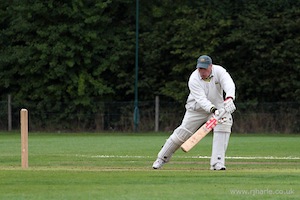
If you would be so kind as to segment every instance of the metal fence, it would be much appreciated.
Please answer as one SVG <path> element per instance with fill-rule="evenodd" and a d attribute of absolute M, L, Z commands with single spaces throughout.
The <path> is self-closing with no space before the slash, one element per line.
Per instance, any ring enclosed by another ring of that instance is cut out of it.
<path fill-rule="evenodd" d="M 29 109 L 29 129 L 32 131 L 91 131 L 96 132 L 107 131 L 130 132 L 134 131 L 134 102 L 96 102 L 100 108 L 98 112 L 89 114 L 75 113 L 66 114 L 62 113 L 46 113 Z M 237 109 L 233 116 L 234 119 L 233 132 L 240 133 L 300 133 L 299 106 L 299 102 L 276 102 L 274 103 L 262 103 L 258 104 L 252 103 L 237 103 Z M 159 102 L 159 109 L 158 116 L 155 113 L 155 100 L 151 101 L 139 101 L 139 122 L 138 131 L 143 132 L 155 131 L 170 132 L 174 130 L 181 122 L 185 110 L 184 103 L 169 102 L 163 101 Z M 18 130 L 20 125 L 20 108 L 15 108 L 12 102 L 11 109 L 11 117 L 9 117 L 8 110 L 8 103 L 5 101 L 0 102 L 0 130 L 4 131 L 9 129 L 9 118 L 11 118 L 11 124 L 12 130 Z M 154 120 L 157 116 L 159 120 Z"/>

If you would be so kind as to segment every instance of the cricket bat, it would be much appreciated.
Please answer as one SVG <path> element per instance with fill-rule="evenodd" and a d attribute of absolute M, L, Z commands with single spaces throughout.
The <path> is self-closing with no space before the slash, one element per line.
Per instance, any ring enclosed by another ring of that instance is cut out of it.
<path fill-rule="evenodd" d="M 189 151 L 203 138 L 217 125 L 218 121 L 218 120 L 222 118 L 226 111 L 223 109 L 222 109 L 217 117 L 212 117 L 203 125 L 187 140 L 181 145 L 181 149 L 185 152 L 187 152 Z"/>

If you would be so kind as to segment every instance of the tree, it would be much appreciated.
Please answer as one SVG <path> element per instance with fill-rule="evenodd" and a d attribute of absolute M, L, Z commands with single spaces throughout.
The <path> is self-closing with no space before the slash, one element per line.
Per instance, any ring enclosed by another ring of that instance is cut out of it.
<path fill-rule="evenodd" d="M 282 0 L 265 2 L 257 1 L 252 1 L 242 2 L 236 15 L 232 15 L 234 22 L 230 27 L 231 32 L 228 32 L 221 45 L 224 49 L 218 49 L 223 56 L 223 61 L 226 66 L 232 66 L 234 70 L 232 72 L 237 83 L 239 100 L 242 102 L 251 101 L 258 102 L 299 101 L 299 88 L 300 84 L 298 76 L 299 72 L 299 50 L 295 44 L 299 44 L 300 40 L 299 29 L 299 20 L 297 16 L 299 16 L 299 9 L 298 11 L 299 2 L 295 1 L 283 1 Z"/>
<path fill-rule="evenodd" d="M 85 1 L 79 0 L 71 1 L 50 1 L 45 2 L 41 1 L 27 1 L 13 2 L 8 8 L 6 13 L 11 17 L 5 25 L 3 34 L 6 39 L 1 42 L 6 44 L 6 48 L 1 48 L 1 68 L 0 83 L 3 94 L 13 93 L 14 102 L 19 106 L 24 106 L 35 111 L 33 115 L 42 116 L 40 121 L 46 121 L 47 113 L 58 113 L 57 121 L 62 119 L 81 120 L 83 114 L 99 112 L 99 107 L 93 102 L 109 100 L 114 97 L 117 101 L 120 94 L 116 95 L 116 88 L 120 87 L 121 83 L 127 76 L 127 68 L 131 63 L 127 61 L 128 51 L 133 55 L 132 51 L 133 45 L 127 45 L 128 41 L 133 41 L 133 31 L 131 26 L 126 26 L 131 20 L 126 15 L 131 12 L 126 2 L 116 2 L 114 6 L 111 1 L 103 2 Z M 123 61 L 123 69 L 119 64 L 119 60 Z M 122 17 L 124 21 L 119 22 Z M 120 18 L 115 19 L 115 15 Z M 122 27 L 118 25 L 124 23 Z"/>
<path fill-rule="evenodd" d="M 30 114 L 41 122 L 40 126 L 49 126 L 53 124 L 62 124 L 68 128 L 76 121 L 84 126 L 93 128 L 96 114 L 106 113 L 104 102 L 121 101 L 134 101 L 135 41 L 135 2 L 130 0 L 102 1 L 85 0 L 59 1 L 23 0 L 25 1 L 4 1 L 0 6 L 0 26 L 2 30 L 0 40 L 0 89 L 2 98 L 11 93 L 17 113 L 22 106 L 34 111 Z M 300 101 L 300 83 L 299 79 L 300 63 L 298 44 L 300 43 L 299 30 L 299 1 L 281 0 L 263 2 L 258 0 L 221 2 L 217 0 L 193 1 L 167 0 L 163 1 L 140 1 L 139 70 L 139 99 L 143 101 L 153 100 L 158 94 L 162 99 L 184 103 L 188 93 L 187 82 L 189 76 L 195 68 L 197 58 L 202 54 L 209 54 L 215 63 L 224 66 L 236 81 L 238 102 L 249 102 Z M 67 123 L 57 123 L 63 119 Z M 49 120 L 50 114 L 53 119 Z"/>

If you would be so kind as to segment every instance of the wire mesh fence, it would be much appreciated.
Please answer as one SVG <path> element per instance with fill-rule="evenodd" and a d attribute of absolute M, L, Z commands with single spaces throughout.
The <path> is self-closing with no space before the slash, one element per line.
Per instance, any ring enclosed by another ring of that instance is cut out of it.
<path fill-rule="evenodd" d="M 96 102 L 99 106 L 97 112 L 85 113 L 80 112 L 72 113 L 49 113 L 39 110 L 29 109 L 29 130 L 34 131 L 91 131 L 95 132 L 100 131 L 108 131 L 129 132 L 134 131 L 134 102 Z M 300 133 L 299 106 L 299 102 L 276 102 L 274 103 L 262 103 L 258 104 L 252 103 L 237 103 L 237 109 L 233 115 L 234 121 L 233 132 L 242 133 Z M 180 124 L 185 111 L 184 103 L 161 101 L 159 105 L 158 131 L 169 132 L 173 131 Z M 138 131 L 143 132 L 151 132 L 155 130 L 155 101 L 139 101 L 139 122 Z M 9 125 L 8 105 L 6 101 L 0 101 L 0 131 L 8 130 Z M 20 126 L 20 108 L 16 108 L 12 103 L 11 116 L 11 125 L 13 130 L 18 130 Z"/>

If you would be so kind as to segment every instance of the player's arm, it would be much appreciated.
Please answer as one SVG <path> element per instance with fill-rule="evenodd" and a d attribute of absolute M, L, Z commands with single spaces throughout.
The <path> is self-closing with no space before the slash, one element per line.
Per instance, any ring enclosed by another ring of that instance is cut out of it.
<path fill-rule="evenodd" d="M 227 112 L 232 113 L 236 110 L 236 107 L 234 103 L 235 95 L 235 90 L 236 90 L 234 81 L 233 80 L 229 74 L 225 69 L 223 69 L 223 73 L 221 69 L 219 74 L 220 76 L 220 81 L 224 91 L 226 95 L 224 102 L 224 108 Z"/>
<path fill-rule="evenodd" d="M 197 78 L 199 77 L 191 77 L 188 83 L 188 86 L 190 91 L 190 95 L 192 95 L 193 99 L 195 99 L 197 103 L 201 108 L 207 112 L 215 113 L 210 110 L 214 107 L 215 107 L 212 103 L 212 102 L 208 100 L 204 90 L 202 86 L 198 80 L 197 82 Z"/>

